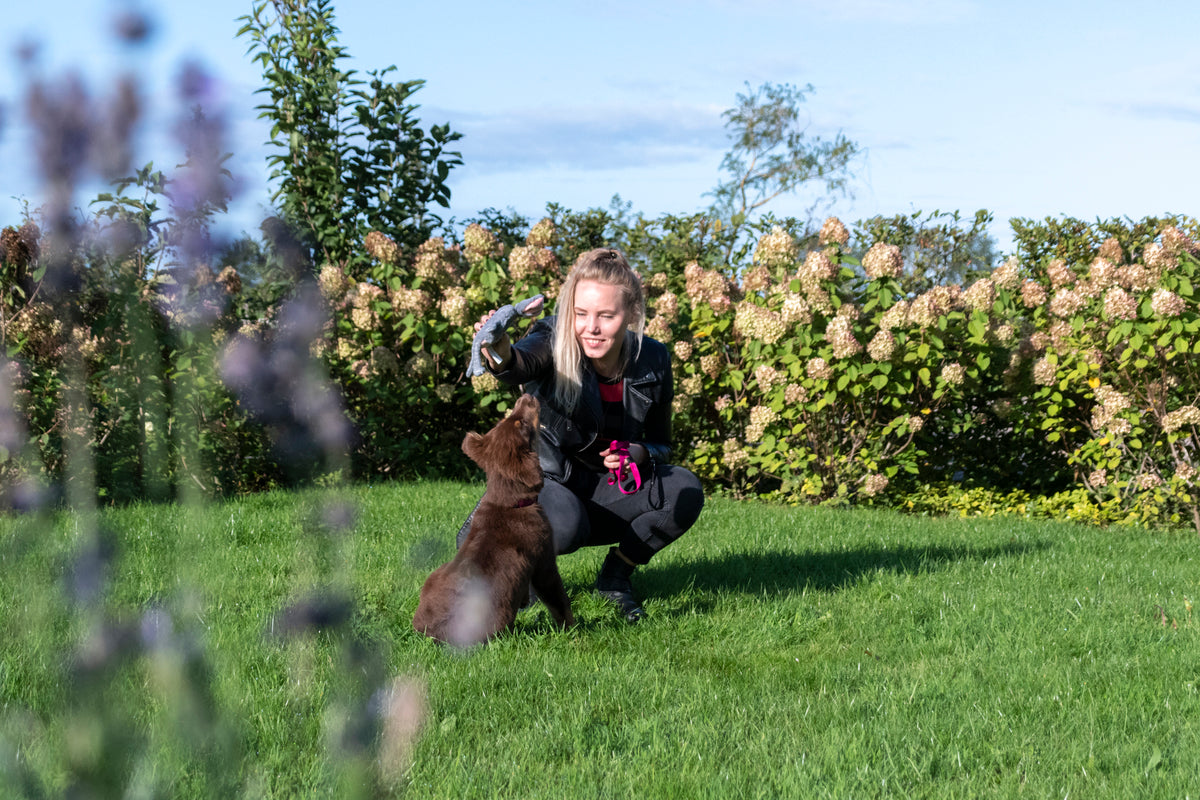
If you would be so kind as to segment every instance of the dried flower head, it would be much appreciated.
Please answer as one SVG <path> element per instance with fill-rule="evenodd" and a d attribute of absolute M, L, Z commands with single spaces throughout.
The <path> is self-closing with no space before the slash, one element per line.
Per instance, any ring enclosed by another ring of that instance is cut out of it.
<path fill-rule="evenodd" d="M 756 442 L 761 440 L 767 427 L 778 419 L 778 413 L 768 406 L 758 405 L 750 410 L 750 421 L 745 430 L 745 437 L 747 442 Z"/>
<path fill-rule="evenodd" d="M 232 296 L 240 294 L 242 290 L 242 281 L 240 276 L 233 266 L 226 266 L 221 271 L 217 277 L 216 282 L 221 285 L 227 294 Z"/>
<path fill-rule="evenodd" d="M 771 232 L 760 237 L 754 255 L 754 263 L 770 267 L 784 267 L 789 266 L 795 262 L 798 254 L 798 247 L 794 238 L 780 226 L 774 226 Z"/>
<path fill-rule="evenodd" d="M 406 367 L 408 374 L 414 377 L 421 379 L 431 377 L 436 372 L 436 360 L 433 355 L 426 351 L 419 351 L 410 359 Z"/>
<path fill-rule="evenodd" d="M 755 379 L 761 393 L 765 395 L 773 388 L 782 384 L 787 378 L 786 373 L 775 368 L 775 367 L 764 364 L 757 367 L 754 371 Z"/>
<path fill-rule="evenodd" d="M 841 221 L 835 216 L 830 216 L 824 222 L 819 232 L 818 241 L 821 246 L 825 247 L 830 245 L 845 246 L 849 240 L 849 232 Z"/>
<path fill-rule="evenodd" d="M 693 353 L 693 344 L 689 341 L 682 340 L 674 342 L 673 352 L 678 360 L 685 363 L 691 360 Z"/>
<path fill-rule="evenodd" d="M 806 292 L 811 292 L 819 287 L 821 283 L 833 280 L 838 275 L 838 268 L 824 251 L 810 251 L 806 256 L 803 265 L 797 273 Z"/>
<path fill-rule="evenodd" d="M 419 246 L 414 257 L 413 268 L 415 275 L 434 287 L 443 287 L 454 283 L 458 278 L 457 248 L 447 248 L 442 237 L 433 237 Z"/>
<path fill-rule="evenodd" d="M 1135 484 L 1136 488 L 1140 491 L 1150 491 L 1163 485 L 1163 480 L 1159 475 L 1152 473 L 1146 473 L 1137 477 Z"/>
<path fill-rule="evenodd" d="M 1171 254 L 1160 243 L 1151 243 L 1146 249 L 1143 255 L 1143 261 L 1150 270 L 1155 273 L 1161 273 L 1173 267 L 1177 264 L 1177 256 Z"/>
<path fill-rule="evenodd" d="M 1186 426 L 1193 426 L 1200 425 L 1200 408 L 1194 405 L 1188 405 L 1166 414 L 1162 419 L 1162 427 L 1164 432 L 1171 433 L 1175 432 Z"/>
<path fill-rule="evenodd" d="M 1076 282 L 1076 276 L 1063 259 L 1054 259 L 1048 263 L 1046 268 L 1047 274 L 1050 280 L 1051 287 L 1056 289 L 1065 286 L 1070 285 Z"/>
<path fill-rule="evenodd" d="M 738 304 L 735 314 L 734 328 L 748 339 L 761 341 L 768 344 L 776 343 L 786 333 L 787 328 L 780 314 L 750 302 L 743 302 Z"/>
<path fill-rule="evenodd" d="M 728 280 L 720 273 L 714 270 L 705 270 L 696 262 L 690 262 L 685 268 L 685 291 L 693 307 L 709 304 L 718 315 L 727 311 L 733 306 L 729 294 L 731 287 Z"/>
<path fill-rule="evenodd" d="M 895 278 L 900 276 L 903 270 L 903 259 L 900 248 L 895 245 L 877 241 L 865 254 L 862 261 L 862 265 L 868 278 L 874 280 L 887 277 Z"/>
<path fill-rule="evenodd" d="M 840 314 L 830 321 L 825 332 L 825 339 L 831 344 L 834 357 L 839 358 L 848 358 L 862 351 L 862 346 L 855 338 L 850 318 Z"/>
<path fill-rule="evenodd" d="M 888 478 L 884 475 L 879 473 L 873 473 L 865 477 L 863 481 L 863 493 L 868 496 L 874 496 L 879 494 L 885 490 L 889 482 Z"/>
<path fill-rule="evenodd" d="M 468 301 L 465 291 L 457 287 L 449 287 L 445 291 L 438 307 L 441 314 L 451 325 L 458 327 L 466 327 L 470 321 L 470 310 Z"/>
<path fill-rule="evenodd" d="M 1099 293 L 1117 284 L 1118 275 L 1116 265 L 1103 258 L 1096 258 L 1089 267 L 1088 281 L 1094 293 Z"/>
<path fill-rule="evenodd" d="M 318 287 L 323 297 L 330 302 L 342 300 L 353 284 L 340 266 L 332 264 L 326 264 L 321 269 L 318 276 Z"/>
<path fill-rule="evenodd" d="M 671 327 L 669 321 L 661 315 L 656 315 L 646 323 L 644 330 L 645 335 L 664 343 L 671 341 Z"/>
<path fill-rule="evenodd" d="M 878 325 L 881 330 L 892 330 L 903 327 L 907 323 L 909 312 L 909 305 L 906 300 L 900 299 L 883 313 L 879 320 Z"/>
<path fill-rule="evenodd" d="M 995 285 L 991 279 L 985 278 L 975 281 L 965 292 L 963 298 L 968 309 L 990 313 L 996 298 L 996 292 Z"/>
<path fill-rule="evenodd" d="M 654 309 L 657 316 L 662 316 L 669 322 L 673 322 L 678 318 L 679 308 L 678 296 L 670 292 L 665 292 L 654 301 Z"/>
<path fill-rule="evenodd" d="M 1102 243 L 1097 253 L 1098 257 L 1116 265 L 1124 263 L 1124 252 L 1119 242 L 1116 238 L 1110 237 Z"/>
<path fill-rule="evenodd" d="M 1056 364 L 1046 357 L 1037 360 L 1034 365 L 1032 371 L 1032 377 L 1035 384 L 1042 386 L 1052 386 L 1056 381 L 1057 369 Z"/>
<path fill-rule="evenodd" d="M 1182 297 L 1167 289 L 1159 289 L 1152 295 L 1151 306 L 1156 316 L 1169 318 L 1176 317 L 1183 313 L 1186 307 L 1185 302 Z"/>
<path fill-rule="evenodd" d="M 32 220 L 17 228 L 9 227 L 0 232 L 0 264 L 8 264 L 16 268 L 15 282 L 19 283 L 28 272 L 29 266 L 38 259 L 41 249 L 40 242 L 41 232 Z"/>
<path fill-rule="evenodd" d="M 372 332 L 380 329 L 380 320 L 378 315 L 373 309 L 355 307 L 350 310 L 350 318 L 353 325 L 357 330 L 365 332 Z"/>
<path fill-rule="evenodd" d="M 1166 253 L 1175 259 L 1185 253 L 1194 253 L 1197 249 L 1197 244 L 1177 226 L 1172 225 L 1164 229 L 1161 234 L 1162 246 Z"/>
<path fill-rule="evenodd" d="M 486 371 L 482 374 L 471 377 L 472 387 L 477 394 L 486 394 L 498 390 L 500 386 L 499 380 L 491 373 Z"/>
<path fill-rule="evenodd" d="M 1075 315 L 1087 302 L 1080 292 L 1073 289 L 1059 289 L 1054 295 L 1050 303 L 1050 312 L 1055 316 L 1066 319 Z"/>
<path fill-rule="evenodd" d="M 993 322 L 989 328 L 989 332 L 994 341 L 1004 347 L 1010 347 L 1016 342 L 1017 336 L 1017 331 L 1011 324 L 1005 323 L 997 324 Z"/>
<path fill-rule="evenodd" d="M 1110 385 L 1104 384 L 1097 388 L 1095 395 L 1097 403 L 1092 412 L 1092 426 L 1094 430 L 1105 430 L 1110 433 L 1119 435 L 1129 432 L 1131 425 L 1120 415 L 1131 407 L 1131 402 L 1126 396 Z"/>
<path fill-rule="evenodd" d="M 1036 281 L 1027 279 L 1021 285 L 1021 293 L 1022 301 L 1025 307 L 1031 309 L 1037 308 L 1045 303 L 1047 296 L 1046 290 Z"/>
<path fill-rule="evenodd" d="M 547 248 L 552 246 L 556 230 L 553 220 L 546 216 L 533 226 L 527 236 L 526 244 L 536 248 Z"/>
<path fill-rule="evenodd" d="M 895 340 L 894 336 L 890 330 L 881 328 L 870 341 L 867 347 L 867 352 L 874 361 L 885 362 L 890 360 L 895 350 Z"/>
<path fill-rule="evenodd" d="M 370 257 L 382 263 L 389 264 L 395 264 L 399 254 L 399 247 L 393 239 L 380 231 L 373 230 L 368 232 L 364 240 L 364 248 Z"/>
<path fill-rule="evenodd" d="M 737 440 L 732 438 L 724 440 L 723 447 L 722 462 L 725 467 L 731 471 L 736 471 L 744 468 L 749 465 L 750 461 L 749 453 L 740 444 Z"/>
<path fill-rule="evenodd" d="M 811 324 L 813 317 L 812 310 L 802 294 L 792 292 L 786 292 L 784 297 L 780 313 L 783 321 L 786 325 L 805 324 Z"/>
<path fill-rule="evenodd" d="M 1011 290 L 1017 287 L 1021 283 L 1019 264 L 1015 256 L 1009 258 L 1000 266 L 993 271 L 991 278 L 995 285 L 999 288 L 1007 290 Z"/>
<path fill-rule="evenodd" d="M 943 381 L 951 385 L 960 385 L 964 382 L 965 376 L 965 371 L 963 366 L 956 362 L 950 362 L 943 366 L 940 374 Z"/>
<path fill-rule="evenodd" d="M 807 362 L 805 368 L 807 376 L 812 379 L 821 380 L 827 380 L 833 377 L 833 370 L 828 364 L 824 358 L 818 357 L 814 357 Z"/>
<path fill-rule="evenodd" d="M 1128 290 L 1139 292 L 1144 292 L 1149 290 L 1157 284 L 1159 277 L 1144 265 L 1140 264 L 1126 264 L 1117 268 L 1116 280 L 1119 285 Z"/>
<path fill-rule="evenodd" d="M 434 304 L 432 296 L 423 290 L 400 287 L 392 292 L 391 300 L 395 313 L 402 318 L 411 313 L 418 317 L 424 316 L 433 308 Z"/>
<path fill-rule="evenodd" d="M 742 279 L 742 291 L 748 294 L 755 294 L 763 292 L 769 289 L 772 284 L 770 269 L 765 265 L 760 264 L 747 270 Z"/>
<path fill-rule="evenodd" d="M 1120 287 L 1112 287 L 1105 293 L 1103 312 L 1107 318 L 1117 320 L 1135 320 L 1139 314 L 1136 300 L 1130 294 Z"/>
<path fill-rule="evenodd" d="M 488 259 L 496 261 L 503 257 L 504 248 L 498 237 L 489 230 L 477 223 L 472 223 L 465 229 L 463 234 L 464 254 L 469 264 L 475 266 Z"/>

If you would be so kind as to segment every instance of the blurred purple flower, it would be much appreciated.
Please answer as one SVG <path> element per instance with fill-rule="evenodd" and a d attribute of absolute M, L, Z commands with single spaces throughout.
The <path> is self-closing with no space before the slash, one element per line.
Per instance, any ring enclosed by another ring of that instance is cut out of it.
<path fill-rule="evenodd" d="M 240 335 L 233 338 L 226 348 L 220 366 L 222 378 L 256 420 L 267 427 L 284 464 L 291 467 L 333 466 L 340 463 L 353 438 L 353 431 L 338 392 L 310 351 L 311 344 L 322 334 L 325 313 L 319 294 L 313 285 L 305 284 L 281 308 L 279 325 L 273 335 L 263 342 Z"/>
<path fill-rule="evenodd" d="M 131 8 L 118 12 L 114 20 L 114 30 L 119 40 L 132 45 L 140 45 L 146 43 L 154 32 L 154 27 L 150 16 Z"/>

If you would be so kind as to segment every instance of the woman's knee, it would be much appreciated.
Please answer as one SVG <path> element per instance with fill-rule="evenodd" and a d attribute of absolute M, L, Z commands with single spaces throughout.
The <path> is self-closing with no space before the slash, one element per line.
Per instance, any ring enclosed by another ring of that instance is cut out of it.
<path fill-rule="evenodd" d="M 704 504 L 704 497 L 702 485 L 698 477 L 687 469 L 676 466 L 670 466 L 663 476 L 663 488 L 672 509 L 672 522 L 680 534 L 690 528 L 697 520 Z"/>

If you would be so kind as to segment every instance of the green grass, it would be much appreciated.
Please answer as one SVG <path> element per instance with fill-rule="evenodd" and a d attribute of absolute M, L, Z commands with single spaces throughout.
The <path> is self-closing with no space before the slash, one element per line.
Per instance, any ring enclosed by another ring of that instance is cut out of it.
<path fill-rule="evenodd" d="M 626 626 L 589 592 L 603 550 L 582 551 L 559 561 L 579 625 L 556 633 L 541 606 L 521 613 L 515 633 L 465 655 L 437 646 L 410 629 L 420 583 L 450 553 L 453 534 L 477 497 L 479 487 L 425 482 L 303 494 L 274 493 L 196 509 L 148 505 L 108 512 L 102 520 L 117 533 L 118 553 L 103 612 L 109 619 L 134 620 L 155 606 L 171 616 L 174 648 L 135 650 L 86 681 L 64 669 L 65 659 L 96 631 L 101 611 L 64 605 L 62 573 L 79 546 L 81 525 L 73 517 L 0 519 L 0 797 L 43 785 L 52 797 L 83 775 L 182 796 L 340 796 L 369 770 L 369 757 L 331 737 L 385 678 L 407 675 L 426 688 L 424 728 L 395 793 L 413 797 L 1127 797 L 1200 798 L 1200 626 L 1189 606 L 1200 593 L 1200 545 L 1193 534 L 1098 529 L 1013 519 L 933 520 L 867 510 L 795 509 L 711 499 L 695 528 L 634 577 L 651 616 L 639 626 Z M 342 632 L 283 639 L 270 633 L 278 609 L 326 584 L 348 588 L 358 612 Z M 356 514 L 345 532 L 328 534 L 319 519 L 344 502 Z"/>

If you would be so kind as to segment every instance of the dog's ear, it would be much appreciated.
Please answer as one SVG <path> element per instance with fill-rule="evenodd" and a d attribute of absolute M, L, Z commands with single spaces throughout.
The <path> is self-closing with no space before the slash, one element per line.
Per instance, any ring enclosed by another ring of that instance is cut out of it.
<path fill-rule="evenodd" d="M 464 438 L 462 445 L 462 451 L 473 461 L 483 467 L 481 460 L 483 456 L 485 437 L 475 432 L 468 432 Z"/>

